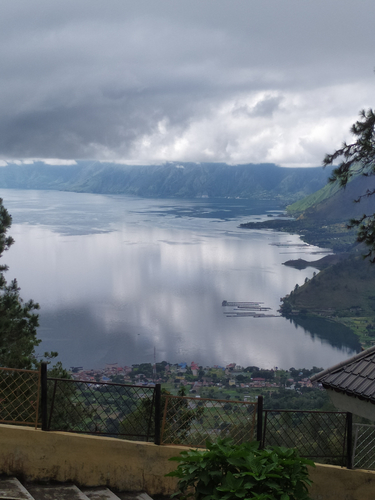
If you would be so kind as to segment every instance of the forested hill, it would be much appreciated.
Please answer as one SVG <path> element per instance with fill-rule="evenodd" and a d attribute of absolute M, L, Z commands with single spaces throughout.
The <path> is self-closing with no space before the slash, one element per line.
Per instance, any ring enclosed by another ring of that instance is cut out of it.
<path fill-rule="evenodd" d="M 317 192 L 312 194 L 307 197 L 296 202 L 288 207 L 289 212 L 297 216 L 302 213 L 304 218 L 322 224 L 333 222 L 343 222 L 347 223 L 351 218 L 358 217 L 365 213 L 372 214 L 375 210 L 375 200 L 374 196 L 362 196 L 360 203 L 354 202 L 367 192 L 372 192 L 375 188 L 375 178 L 370 176 L 357 176 L 352 179 L 343 190 L 338 183 L 328 184 Z"/>
<path fill-rule="evenodd" d="M 160 165 L 128 165 L 91 161 L 77 161 L 75 165 L 54 166 L 39 162 L 28 164 L 7 163 L 9 165 L 0 168 L 0 188 L 33 189 L 49 189 L 108 194 L 128 194 L 146 197 L 161 197 L 194 198 L 198 197 L 219 198 L 245 198 L 279 200 L 283 203 L 291 203 L 320 189 L 326 184 L 330 171 L 321 167 L 305 169 L 280 167 L 273 164 L 262 164 L 230 165 L 222 163 L 201 163 L 171 162 Z"/>

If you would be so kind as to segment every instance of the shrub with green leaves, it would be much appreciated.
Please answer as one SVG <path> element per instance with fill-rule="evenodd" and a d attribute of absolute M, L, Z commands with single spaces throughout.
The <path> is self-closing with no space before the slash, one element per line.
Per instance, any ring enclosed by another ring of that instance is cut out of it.
<path fill-rule="evenodd" d="M 309 500 L 308 487 L 311 483 L 308 477 L 307 465 L 315 465 L 309 460 L 299 457 L 295 450 L 281 447 L 259 450 L 259 442 L 249 442 L 238 445 L 227 439 L 223 439 L 213 443 L 206 441 L 206 450 L 193 450 L 183 451 L 179 456 L 169 459 L 180 463 L 175 471 L 170 472 L 167 476 L 179 478 L 178 485 L 179 489 L 173 496 L 185 499 L 191 496 L 198 500 Z"/>

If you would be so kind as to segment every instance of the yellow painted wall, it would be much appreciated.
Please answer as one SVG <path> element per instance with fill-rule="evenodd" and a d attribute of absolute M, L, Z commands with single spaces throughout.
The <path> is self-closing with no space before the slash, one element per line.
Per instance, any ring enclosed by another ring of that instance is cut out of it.
<path fill-rule="evenodd" d="M 64 482 L 68 481 L 87 486 L 105 485 L 122 491 L 145 491 L 150 494 L 168 494 L 175 491 L 176 480 L 172 478 L 165 478 L 164 474 L 175 468 L 175 463 L 167 461 L 169 457 L 178 455 L 183 448 L 172 446 L 157 446 L 151 443 L 144 443 L 113 438 L 91 436 L 59 432 L 45 432 L 30 428 L 7 425 L 0 425 L 0 473 L 18 476 L 37 481 L 49 479 Z"/>
<path fill-rule="evenodd" d="M 309 467 L 309 477 L 314 482 L 310 490 L 310 494 L 313 500 L 375 500 L 375 472 L 363 470 L 350 470 L 334 466 L 317 464 L 315 468 Z"/>
<path fill-rule="evenodd" d="M 157 446 L 153 444 L 116 439 L 59 432 L 45 432 L 31 428 L 6 425 L 0 425 L 0 473 L 17 476 L 36 481 L 49 480 L 64 482 L 68 481 L 83 486 L 105 485 L 121 491 L 146 491 L 149 495 L 162 494 L 166 495 L 175 491 L 176 480 L 172 478 L 165 478 L 164 474 L 174 469 L 177 463 L 167 461 L 170 457 L 178 455 L 184 448 L 175 446 Z M 371 471 L 348 470 L 340 467 L 325 465 L 319 465 L 309 469 L 310 477 L 313 481 L 310 494 L 314 500 L 375 500 L 375 473 Z"/>

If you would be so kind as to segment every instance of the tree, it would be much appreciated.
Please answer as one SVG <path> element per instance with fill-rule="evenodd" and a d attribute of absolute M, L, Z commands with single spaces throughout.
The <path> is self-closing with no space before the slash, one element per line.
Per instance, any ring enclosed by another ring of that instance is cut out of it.
<path fill-rule="evenodd" d="M 341 187 L 345 187 L 354 176 L 361 175 L 367 177 L 375 174 L 375 113 L 373 109 L 360 111 L 360 119 L 353 124 L 350 130 L 356 140 L 348 145 L 345 141 L 342 146 L 332 154 L 327 154 L 322 162 L 324 166 L 332 165 L 337 159 L 342 159 L 338 166 L 334 169 L 329 179 L 329 182 L 339 182 Z M 370 214 L 365 214 L 358 218 L 351 219 L 348 225 L 348 229 L 357 227 L 357 241 L 366 244 L 369 250 L 363 257 L 370 257 L 370 262 L 375 263 L 375 213 Z M 371 196 L 375 193 L 375 189 L 368 189 L 354 201 L 359 203 L 362 198 Z"/>
<path fill-rule="evenodd" d="M 4 274 L 9 268 L 5 265 L 0 265 L 0 366 L 15 368 L 30 368 L 36 365 L 35 348 L 40 342 L 37 336 L 38 316 L 34 311 L 39 309 L 39 305 L 31 300 L 24 302 L 20 296 L 17 280 L 13 280 L 8 284 L 5 278 Z M 11 216 L 3 205 L 3 201 L 0 197 L 0 259 L 4 252 L 8 250 L 14 242 L 13 238 L 7 234 L 12 222 Z"/>
<path fill-rule="evenodd" d="M 47 395 L 49 418 L 49 429 L 63 431 L 90 431 L 94 433 L 97 425 L 95 418 L 98 412 L 94 411 L 94 406 L 86 406 L 82 395 L 86 387 L 84 384 L 64 382 L 64 380 L 73 378 L 63 366 L 61 362 L 57 362 L 48 372 L 48 379 L 64 379 L 56 384 L 53 380 L 48 380 Z"/>
<path fill-rule="evenodd" d="M 205 411 L 203 407 L 190 408 L 188 400 L 184 398 L 186 391 L 184 387 L 181 387 L 178 392 L 179 398 L 173 398 L 168 406 L 165 417 L 163 441 L 178 444 L 182 443 L 188 436 L 192 425 L 195 420 L 199 420 Z M 122 421 L 120 425 L 120 433 L 127 435 L 126 439 L 132 439 L 143 440 L 150 422 L 150 435 L 154 435 L 155 431 L 154 420 L 154 404 L 152 399 L 144 398 L 140 402 L 135 410 Z M 162 421 L 164 417 L 164 411 L 167 397 L 172 394 L 165 389 L 161 389 L 160 420 Z"/>

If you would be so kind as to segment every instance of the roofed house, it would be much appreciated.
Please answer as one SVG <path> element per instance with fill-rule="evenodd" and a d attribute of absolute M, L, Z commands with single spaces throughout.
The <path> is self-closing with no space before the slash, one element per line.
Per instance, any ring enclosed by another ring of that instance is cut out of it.
<path fill-rule="evenodd" d="M 319 382 L 326 389 L 334 406 L 340 410 L 349 412 L 366 418 L 375 421 L 375 346 L 374 346 L 346 360 L 311 377 L 311 382 Z"/>

